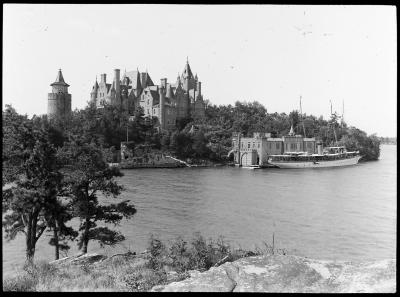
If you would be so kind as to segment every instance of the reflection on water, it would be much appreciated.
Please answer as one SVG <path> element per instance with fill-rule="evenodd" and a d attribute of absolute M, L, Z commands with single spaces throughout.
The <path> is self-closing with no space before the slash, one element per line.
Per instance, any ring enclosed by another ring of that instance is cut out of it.
<path fill-rule="evenodd" d="M 253 170 L 234 168 L 197 168 L 126 170 L 120 182 L 127 188 L 121 198 L 132 200 L 138 211 L 132 220 L 122 222 L 120 229 L 127 239 L 123 244 L 101 250 L 96 243 L 89 243 L 89 252 L 115 253 L 130 248 L 137 251 L 144 251 L 149 233 L 154 233 L 166 240 L 172 239 L 179 235 L 189 239 L 193 232 L 199 231 L 207 237 L 215 237 L 222 235 L 233 244 L 245 248 L 253 248 L 257 245 L 261 246 L 263 241 L 271 242 L 273 232 L 275 232 L 275 244 L 297 254 L 319 259 L 360 260 L 394 258 L 396 238 L 396 146 L 382 145 L 381 160 L 340 168 L 283 170 L 279 169 Z M 3 242 L 3 267 L 8 272 L 14 264 L 22 263 L 24 259 L 24 242 L 21 236 L 13 242 Z M 51 259 L 54 253 L 52 248 L 47 244 L 48 238 L 43 237 L 38 244 L 37 259 Z M 68 254 L 73 254 L 77 251 L 75 245 Z"/>

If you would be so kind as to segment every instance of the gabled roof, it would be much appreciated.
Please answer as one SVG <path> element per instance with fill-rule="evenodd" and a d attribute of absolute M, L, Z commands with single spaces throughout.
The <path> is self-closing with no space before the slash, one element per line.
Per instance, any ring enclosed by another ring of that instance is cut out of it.
<path fill-rule="evenodd" d="M 108 94 L 111 94 L 112 91 L 115 91 L 115 85 L 114 87 L 115 82 L 113 82 L 113 83 L 109 85 L 111 86 L 109 89 L 108 85 L 110 84 L 107 84 L 107 85 L 108 89 L 107 87 Z"/>
<path fill-rule="evenodd" d="M 141 73 L 138 71 L 128 71 L 130 72 L 126 72 L 126 75 L 130 80 L 133 89 L 142 89 L 141 77 Z"/>
<path fill-rule="evenodd" d="M 148 73 L 147 72 L 145 73 L 141 73 L 141 84 L 143 88 L 150 86 L 154 86 L 154 84 L 150 77 Z"/>
<path fill-rule="evenodd" d="M 55 82 L 53 82 L 50 86 L 57 85 L 70 86 L 66 83 L 65 83 L 62 73 L 61 69 L 59 69 Z"/>
<path fill-rule="evenodd" d="M 159 102 L 159 93 L 155 90 L 150 89 L 149 94 L 150 92 L 150 94 L 153 99 L 153 105 L 158 104 Z"/>

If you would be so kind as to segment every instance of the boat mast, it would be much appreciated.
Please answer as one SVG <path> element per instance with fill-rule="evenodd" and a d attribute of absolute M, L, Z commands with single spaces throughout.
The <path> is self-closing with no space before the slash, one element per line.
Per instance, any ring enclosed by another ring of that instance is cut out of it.
<path fill-rule="evenodd" d="M 344 100 L 342 100 L 342 113 L 341 122 L 343 128 L 344 120 Z"/>
<path fill-rule="evenodd" d="M 337 147 L 337 138 L 335 128 L 333 122 L 332 125 L 333 130 L 334 134 L 335 140 L 335 144 Z M 332 110 L 332 102 L 330 99 L 331 113 L 331 120 L 333 115 Z"/>
<path fill-rule="evenodd" d="M 306 134 L 304 125 L 303 116 L 302 109 L 301 100 L 302 96 L 300 94 L 300 106 L 301 120 L 303 129 L 304 137 L 306 137 Z"/>

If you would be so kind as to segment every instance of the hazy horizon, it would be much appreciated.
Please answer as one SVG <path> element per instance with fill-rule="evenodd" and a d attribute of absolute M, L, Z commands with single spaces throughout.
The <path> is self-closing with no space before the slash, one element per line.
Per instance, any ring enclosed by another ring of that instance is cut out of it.
<path fill-rule="evenodd" d="M 191 68 L 202 83 L 203 96 L 213 104 L 234 105 L 235 101 L 258 101 L 266 107 L 269 113 L 299 110 L 299 97 L 302 96 L 303 113 L 329 118 L 331 99 L 334 110 L 341 114 L 344 100 L 344 117 L 347 124 L 382 137 L 397 137 L 397 61 L 396 6 L 369 6 L 245 5 L 105 5 L 5 4 L 3 8 L 3 107 L 9 103 L 20 113 L 30 115 L 47 113 L 47 95 L 51 90 L 50 84 L 55 80 L 58 69 L 62 68 L 65 81 L 70 84 L 69 91 L 72 96 L 72 109 L 85 107 L 97 75 L 99 81 L 101 73 L 107 73 L 107 81 L 113 81 L 113 68 L 129 71 L 133 70 L 148 71 L 155 84 L 165 77 L 171 82 L 181 73 L 188 57 Z"/>

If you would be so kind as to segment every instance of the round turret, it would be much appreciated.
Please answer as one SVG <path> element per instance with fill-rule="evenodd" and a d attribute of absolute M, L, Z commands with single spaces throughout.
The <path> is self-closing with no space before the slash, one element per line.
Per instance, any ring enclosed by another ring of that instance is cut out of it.
<path fill-rule="evenodd" d="M 64 80 L 61 69 L 60 68 L 57 76 L 56 81 L 51 84 L 52 88 L 52 93 L 48 93 L 48 109 L 47 114 L 49 119 L 57 118 L 61 119 L 69 116 L 71 112 L 71 96 L 68 92 L 68 88 L 69 86 Z"/>

